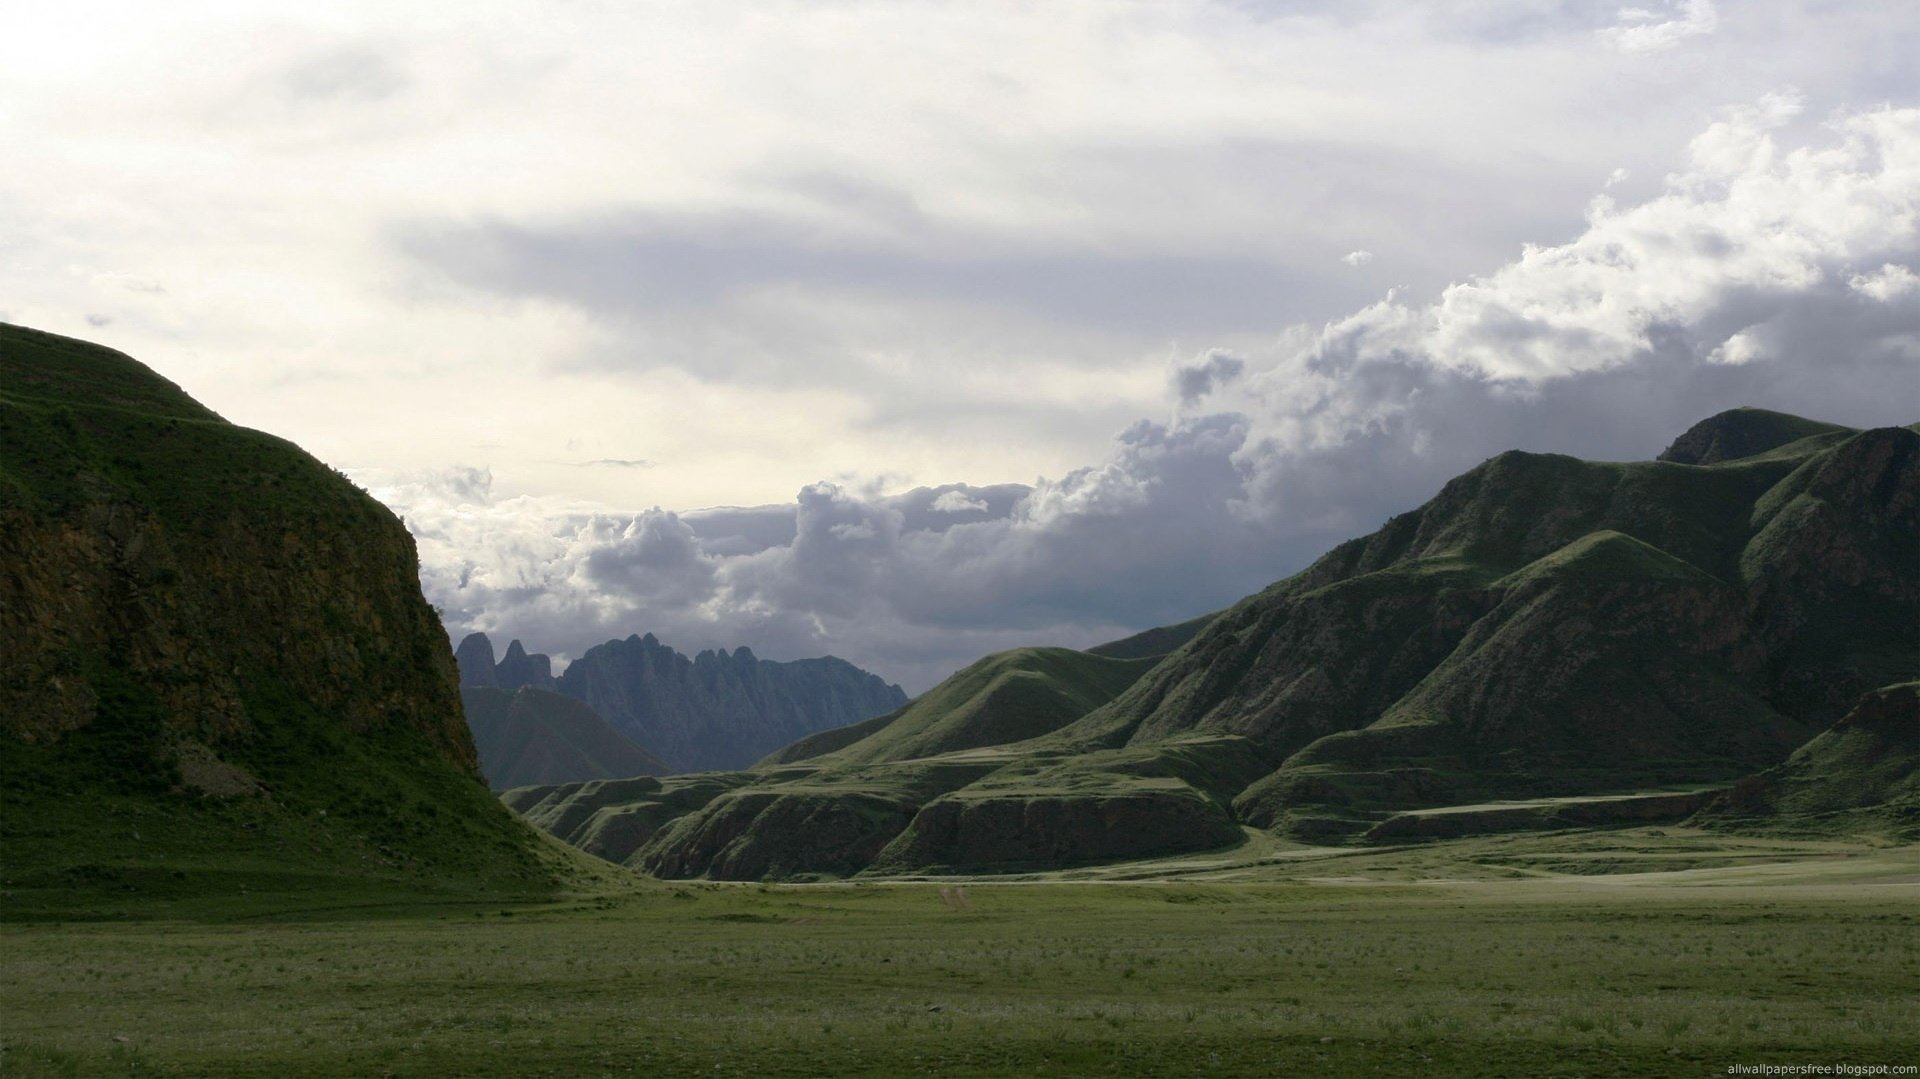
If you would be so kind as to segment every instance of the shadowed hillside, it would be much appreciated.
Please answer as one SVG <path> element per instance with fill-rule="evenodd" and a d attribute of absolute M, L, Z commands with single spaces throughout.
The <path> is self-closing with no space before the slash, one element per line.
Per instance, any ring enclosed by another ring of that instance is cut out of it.
<path fill-rule="evenodd" d="M 490 688 L 463 689 L 460 695 L 488 785 L 497 790 L 540 784 L 666 774 L 669 766 L 620 734 L 583 703 L 546 690 L 526 686 L 514 691 Z"/>
<path fill-rule="evenodd" d="M 157 911 L 154 901 L 207 893 L 274 895 L 519 891 L 549 887 L 554 873 L 544 841 L 502 810 L 480 782 L 443 632 L 420 594 L 413 541 L 391 512 L 287 441 L 228 424 L 138 363 L 105 348 L 12 326 L 0 326 L 0 633 L 9 654 L 0 681 L 0 814 L 9 916 L 82 915 L 94 904 Z"/>
<path fill-rule="evenodd" d="M 1428 503 L 1221 613 L 1103 647 L 1105 655 L 1030 648 L 983 659 L 895 714 L 793 744 L 677 815 L 650 801 L 644 838 L 616 855 L 664 876 L 797 878 L 867 873 L 1023 871 L 1213 849 L 1243 842 L 1246 826 L 1326 843 L 1681 819 L 1739 779 L 1775 766 L 1850 710 L 1863 692 L 1914 677 L 1920 656 L 1920 438 L 1904 427 L 1861 432 L 1744 408 L 1696 424 L 1658 462 L 1610 463 L 1506 452 L 1450 482 Z M 1873 776 L 1859 719 L 1815 740 L 1769 788 L 1780 806 L 1813 806 L 1805 774 Z M 1906 780 L 1882 775 L 1868 803 L 1900 802 Z"/>

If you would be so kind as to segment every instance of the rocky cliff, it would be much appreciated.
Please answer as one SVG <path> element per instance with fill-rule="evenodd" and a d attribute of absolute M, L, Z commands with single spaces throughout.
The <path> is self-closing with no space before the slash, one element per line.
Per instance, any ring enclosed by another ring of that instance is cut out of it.
<path fill-rule="evenodd" d="M 544 873 L 531 835 L 497 809 L 479 781 L 444 635 L 420 593 L 413 543 L 398 519 L 348 481 L 282 439 L 228 424 L 143 366 L 111 350 L 18 327 L 0 325 L 0 635 L 9 653 L 0 677 L 0 764 L 8 800 L 3 821 L 10 873 L 57 885 L 60 866 L 77 860 L 134 865 L 179 827 L 221 832 L 210 798 L 244 798 L 266 822 L 232 835 L 234 851 L 258 847 L 255 836 L 312 832 L 310 847 L 334 852 L 341 874 L 532 882 Z M 132 838 L 108 821 L 128 812 L 152 819 Z"/>
<path fill-rule="evenodd" d="M 744 767 L 764 755 L 805 736 L 871 719 L 900 707 L 907 700 L 900 688 L 835 657 L 785 662 L 761 660 L 744 646 L 731 652 L 708 650 L 689 658 L 649 634 L 610 641 L 589 650 L 555 679 L 547 655 L 528 654 L 516 639 L 503 660 L 494 664 L 491 641 L 483 634 L 471 634 L 459 644 L 462 686 L 513 689 L 523 686 L 550 688 L 589 705 L 630 740 L 659 755 L 673 770 L 686 772 Z"/>

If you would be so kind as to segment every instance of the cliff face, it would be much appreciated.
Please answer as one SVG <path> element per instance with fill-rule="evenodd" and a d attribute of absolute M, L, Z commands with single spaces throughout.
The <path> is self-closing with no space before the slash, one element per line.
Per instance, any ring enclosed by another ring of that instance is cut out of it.
<path fill-rule="evenodd" d="M 907 701 L 901 689 L 832 656 L 788 662 L 761 661 L 744 647 L 732 651 L 704 651 L 690 659 L 647 634 L 595 646 L 569 665 L 559 680 L 559 691 L 585 701 L 636 742 L 648 746 L 681 771 L 738 769 L 805 735 L 865 720 L 899 707 Z"/>
<path fill-rule="evenodd" d="M 112 791 L 192 789 L 202 780 L 224 790 L 263 790 L 282 808 L 318 809 L 355 782 L 344 780 L 330 793 L 320 760 L 354 761 L 370 753 L 417 762 L 419 783 L 452 791 L 456 800 L 483 793 L 444 635 L 419 590 L 414 545 L 396 517 L 340 476 L 282 439 L 230 425 L 139 364 L 109 350 L 16 327 L 0 326 L 0 635 L 9 652 L 0 680 L 0 753 L 17 788 L 58 780 L 74 767 Z M 479 809 L 482 830 L 518 835 L 511 822 Z M 383 806 L 369 802 L 368 817 L 387 820 Z"/>
<path fill-rule="evenodd" d="M 811 734 L 867 720 L 902 706 L 907 700 L 900 688 L 833 656 L 787 662 L 760 660 L 744 647 L 730 652 L 708 650 L 690 658 L 648 635 L 610 641 L 589 650 L 555 679 L 547 655 L 527 653 L 518 640 L 511 643 L 505 658 L 494 664 L 491 643 L 484 634 L 471 634 L 459 646 L 463 687 L 550 688 L 589 705 L 630 740 L 659 755 L 677 772 L 743 768 L 765 754 Z"/>

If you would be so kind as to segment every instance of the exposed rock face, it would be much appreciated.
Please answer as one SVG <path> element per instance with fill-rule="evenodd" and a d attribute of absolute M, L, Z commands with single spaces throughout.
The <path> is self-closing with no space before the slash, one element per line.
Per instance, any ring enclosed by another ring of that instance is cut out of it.
<path fill-rule="evenodd" d="M 507 652 L 496 668 L 496 674 L 499 686 L 508 689 L 531 687 L 542 689 L 552 689 L 555 685 L 550 658 L 543 654 L 528 654 L 518 639 L 510 642 Z"/>
<path fill-rule="evenodd" d="M 502 790 L 525 786 L 666 774 L 669 766 L 620 734 L 584 703 L 530 685 L 512 691 L 483 687 L 462 690 L 462 700 L 483 771 L 492 789 Z"/>
<path fill-rule="evenodd" d="M 60 814 L 61 826 L 11 834 L 37 814 L 32 804 L 0 813 L 11 863 L 90 857 L 137 865 L 143 851 L 113 844 L 125 828 L 86 829 L 85 812 L 140 812 L 134 801 L 173 789 L 266 800 L 265 816 L 345 860 L 330 873 L 382 871 L 513 876 L 536 872 L 536 837 L 502 812 L 481 787 L 445 637 L 419 589 L 414 544 L 398 518 L 341 476 L 284 440 L 228 424 L 143 366 L 109 349 L 0 324 L 0 634 L 9 654 L 0 674 L 0 755 L 10 791 L 57 790 L 77 808 Z M 191 817 L 197 830 L 233 829 L 236 849 L 245 845 L 237 824 L 177 799 L 146 813 L 149 836 Z"/>
<path fill-rule="evenodd" d="M 690 659 L 648 634 L 595 646 L 567 667 L 558 681 L 558 691 L 584 701 L 635 742 L 647 746 L 680 772 L 744 767 L 768 753 L 809 734 L 866 720 L 901 707 L 907 700 L 901 689 L 834 657 L 784 662 L 760 660 L 744 647 L 731 651 L 704 651 Z"/>
<path fill-rule="evenodd" d="M 498 688 L 499 681 L 496 669 L 496 661 L 491 642 L 484 633 L 473 633 L 462 639 L 455 651 L 455 657 L 461 690 L 480 688 Z"/>
<path fill-rule="evenodd" d="M 976 796 L 965 793 L 938 800 L 919 810 L 912 827 L 877 857 L 881 869 L 985 872 L 1035 870 L 1061 866 L 1160 856 L 1221 847 L 1240 838 L 1240 830 L 1219 807 L 1180 785 L 1169 783 L 1163 788 L 1125 790 L 1093 796 L 999 793 Z"/>
<path fill-rule="evenodd" d="M 606 642 L 577 659 L 556 680 L 548 655 L 527 653 L 517 639 L 510 644 L 506 656 L 496 664 L 491 642 L 484 633 L 473 633 L 459 645 L 463 688 L 547 688 L 585 703 L 631 741 L 655 753 L 677 772 L 739 768 L 802 737 L 869 720 L 906 704 L 904 691 L 835 657 L 782 662 L 760 660 L 744 646 L 731 652 L 705 650 L 690 659 L 649 634 Z"/>
<path fill-rule="evenodd" d="M 556 683 L 551 671 L 551 660 L 546 654 L 528 654 L 519 639 L 511 640 L 505 657 L 496 662 L 491 640 L 483 633 L 473 633 L 462 639 L 455 653 L 462 689 L 497 688 L 511 691 L 524 687 L 553 690 Z"/>

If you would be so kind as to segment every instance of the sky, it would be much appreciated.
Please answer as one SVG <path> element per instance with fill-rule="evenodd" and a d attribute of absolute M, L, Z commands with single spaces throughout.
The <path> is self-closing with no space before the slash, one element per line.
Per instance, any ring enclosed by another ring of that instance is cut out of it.
<path fill-rule="evenodd" d="M 657 2 L 71 3 L 11 12 L 0 48 L 0 319 L 98 341 L 136 356 L 232 421 L 287 436 L 391 505 L 417 536 L 425 591 L 455 637 L 477 630 L 567 659 L 608 638 L 651 632 L 682 650 L 747 645 L 765 659 L 837 654 L 917 691 L 990 650 L 1040 642 L 1079 647 L 1223 607 L 1431 496 L 1449 477 L 1509 447 L 1609 459 L 1648 458 L 1698 418 L 1746 403 L 1862 426 L 1920 420 L 1920 17 L 1900 1 L 1192 0 Z"/>

